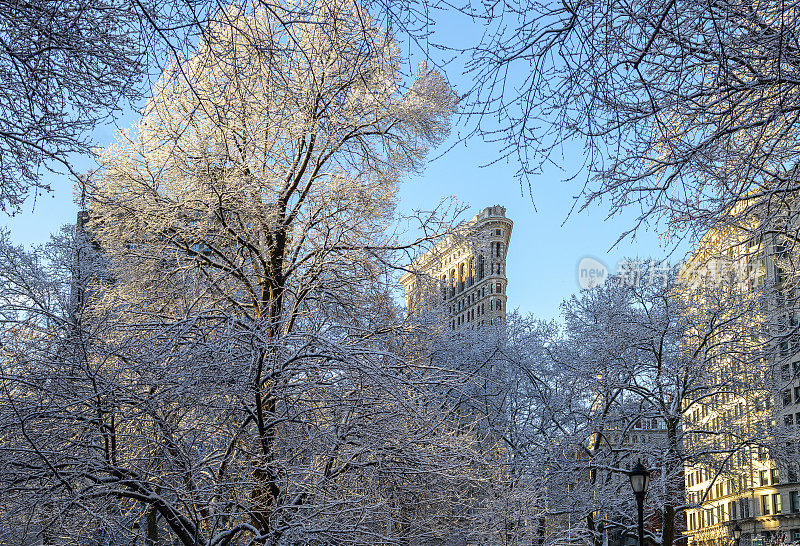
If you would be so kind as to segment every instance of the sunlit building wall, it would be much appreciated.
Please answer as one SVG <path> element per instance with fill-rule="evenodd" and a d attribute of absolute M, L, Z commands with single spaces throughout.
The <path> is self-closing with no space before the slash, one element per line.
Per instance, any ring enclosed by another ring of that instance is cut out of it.
<path fill-rule="evenodd" d="M 701 432 L 686 436 L 686 450 L 698 449 L 720 454 L 708 464 L 686 465 L 684 474 L 687 504 L 686 519 L 689 546 L 734 546 L 733 530 L 737 523 L 742 532 L 739 546 L 762 546 L 800 541 L 800 487 L 795 457 L 795 441 L 781 441 L 782 431 L 794 439 L 793 427 L 800 425 L 800 356 L 797 345 L 781 334 L 797 326 L 797 318 L 790 309 L 796 308 L 784 298 L 794 291 L 782 285 L 785 280 L 780 264 L 786 250 L 775 235 L 747 236 L 731 235 L 732 231 L 716 230 L 708 233 L 680 272 L 690 291 L 696 291 L 701 283 L 731 282 L 742 293 L 760 299 L 759 312 L 752 314 L 750 323 L 743 325 L 735 342 L 753 353 L 751 358 L 732 359 L 722 355 L 715 361 L 718 374 L 736 373 L 743 384 L 752 377 L 752 388 L 718 393 L 693 403 L 683 428 Z M 748 438 L 762 438 L 761 442 L 742 442 Z M 775 384 L 784 387 L 776 393 Z"/>

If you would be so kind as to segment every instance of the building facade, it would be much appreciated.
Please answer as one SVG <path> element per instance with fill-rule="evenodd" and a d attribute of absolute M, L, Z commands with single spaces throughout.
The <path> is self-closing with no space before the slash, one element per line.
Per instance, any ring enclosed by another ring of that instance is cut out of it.
<path fill-rule="evenodd" d="M 430 309 L 442 309 L 451 330 L 471 329 L 504 321 L 507 309 L 507 293 L 506 260 L 513 224 L 505 215 L 506 209 L 498 204 L 485 208 L 448 237 L 416 260 L 408 272 L 399 279 L 404 289 L 407 313 L 421 312 Z"/>
<path fill-rule="evenodd" d="M 800 490 L 796 454 L 796 427 L 800 418 L 800 354 L 796 343 L 790 341 L 787 328 L 795 328 L 798 321 L 785 297 L 795 291 L 783 284 L 785 279 L 780 266 L 784 248 L 777 236 L 769 234 L 744 237 L 719 230 L 708 233 L 680 274 L 691 290 L 703 282 L 720 282 L 724 278 L 743 293 L 761 299 L 752 321 L 742 328 L 740 343 L 762 356 L 737 363 L 729 356 L 720 355 L 718 361 L 719 372 L 736 374 L 745 387 L 752 375 L 752 387 L 718 392 L 694 404 L 694 409 L 688 412 L 688 425 L 694 430 L 708 432 L 693 439 L 720 453 L 720 459 L 704 464 L 686 465 L 684 474 L 687 504 L 687 536 L 689 546 L 728 546 L 734 544 L 733 530 L 736 525 L 743 531 L 738 546 L 760 546 L 800 542 Z"/>

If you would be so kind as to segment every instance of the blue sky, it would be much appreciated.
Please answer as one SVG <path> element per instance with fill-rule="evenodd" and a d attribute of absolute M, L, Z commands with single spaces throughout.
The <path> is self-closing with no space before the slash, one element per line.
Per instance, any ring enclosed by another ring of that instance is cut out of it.
<path fill-rule="evenodd" d="M 507 264 L 509 307 L 542 318 L 557 318 L 559 302 L 578 290 L 577 265 L 582 258 L 589 256 L 601 260 L 613 273 L 620 259 L 631 256 L 661 258 L 667 255 L 656 232 L 640 232 L 635 240 L 623 242 L 609 252 L 620 233 L 632 225 L 632 215 L 622 215 L 606 221 L 608 210 L 601 205 L 566 218 L 584 180 L 579 177 L 571 182 L 563 182 L 564 172 L 553 166 L 531 180 L 533 187 L 533 203 L 526 187 L 524 192 L 514 175 L 518 166 L 504 161 L 491 164 L 498 155 L 498 146 L 474 138 L 466 143 L 461 143 L 431 163 L 423 174 L 409 178 L 401 187 L 401 207 L 403 211 L 432 209 L 443 197 L 453 196 L 471 208 L 463 215 L 466 220 L 486 206 L 498 204 L 507 207 L 507 214 L 514 222 Z M 15 240 L 28 245 L 41 243 L 64 224 L 74 222 L 78 208 L 74 201 L 72 182 L 65 177 L 49 177 L 55 192 L 28 201 L 22 213 L 12 218 L 0 217 L 0 224 L 10 230 Z M 449 19 L 440 28 L 440 39 L 447 40 L 456 35 L 463 41 L 480 30 L 468 22 Z M 569 166 L 581 164 L 581 148 L 565 146 L 563 157 L 553 158 L 556 163 Z M 460 74 L 460 69 L 454 63 L 447 70 L 458 91 L 463 92 L 468 83 Z M 115 127 L 108 126 L 95 131 L 95 141 L 100 145 L 110 143 Z M 88 160 L 76 158 L 76 166 L 82 169 L 90 167 Z M 118 123 L 125 127 L 136 114 L 130 112 Z M 668 257 L 673 264 L 684 257 L 679 251 Z"/>

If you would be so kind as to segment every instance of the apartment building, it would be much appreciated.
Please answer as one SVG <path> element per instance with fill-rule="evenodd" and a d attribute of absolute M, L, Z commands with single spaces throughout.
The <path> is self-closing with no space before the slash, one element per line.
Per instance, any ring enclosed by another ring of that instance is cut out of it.
<path fill-rule="evenodd" d="M 752 294 L 758 301 L 737 335 L 727 340 L 714 341 L 740 344 L 743 353 L 719 354 L 712 380 L 722 381 L 726 372 L 738 388 L 723 389 L 694 402 L 685 427 L 699 432 L 687 440 L 687 449 L 707 447 L 707 464 L 687 465 L 684 473 L 687 505 L 687 536 L 689 546 L 726 546 L 734 544 L 733 529 L 737 524 L 742 533 L 738 546 L 760 546 L 800 542 L 800 487 L 796 457 L 796 430 L 800 417 L 800 356 L 797 344 L 788 332 L 796 330 L 795 291 L 786 285 L 781 265 L 786 248 L 774 234 L 744 236 L 726 230 L 714 230 L 706 235 L 680 274 L 692 290 L 701 283 L 730 282 L 744 294 Z M 749 349 L 754 358 L 742 358 Z"/>

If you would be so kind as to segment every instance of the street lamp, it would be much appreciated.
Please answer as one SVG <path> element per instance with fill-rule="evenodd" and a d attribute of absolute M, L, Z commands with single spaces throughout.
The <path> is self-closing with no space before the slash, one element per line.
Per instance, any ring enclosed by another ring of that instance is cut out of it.
<path fill-rule="evenodd" d="M 645 495 L 649 484 L 650 474 L 648 470 L 642 465 L 639 459 L 629 474 L 632 489 L 636 498 L 638 511 L 638 528 L 639 546 L 644 546 L 643 515 L 643 504 Z"/>
<path fill-rule="evenodd" d="M 739 546 L 740 540 L 742 534 L 742 530 L 738 523 L 736 523 L 732 530 L 732 534 L 735 541 L 736 546 Z"/>

